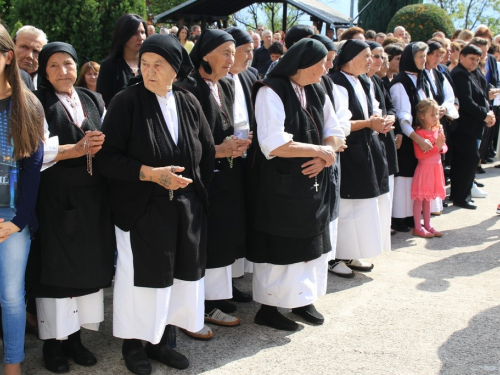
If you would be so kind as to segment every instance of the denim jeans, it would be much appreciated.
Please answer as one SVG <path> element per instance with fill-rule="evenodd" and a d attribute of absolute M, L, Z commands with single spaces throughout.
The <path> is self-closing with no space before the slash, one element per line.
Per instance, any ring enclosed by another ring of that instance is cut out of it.
<path fill-rule="evenodd" d="M 24 360 L 24 341 L 26 320 L 25 297 L 25 275 L 26 265 L 30 247 L 30 233 L 27 225 L 22 232 L 11 234 L 7 240 L 0 243 L 0 302 L 2 310 L 2 318 L 4 350 L 4 362 L 10 364 L 17 364 Z M 0 208 L 0 217 L 9 222 L 15 216 L 15 212 L 10 208 Z"/>

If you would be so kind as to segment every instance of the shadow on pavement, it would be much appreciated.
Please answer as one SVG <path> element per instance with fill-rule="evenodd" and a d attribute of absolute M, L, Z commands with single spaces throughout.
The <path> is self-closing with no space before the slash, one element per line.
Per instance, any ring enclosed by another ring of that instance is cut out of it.
<path fill-rule="evenodd" d="M 440 231 L 444 236 L 440 238 L 435 238 L 425 239 L 425 248 L 428 250 L 450 250 L 462 247 L 471 247 L 499 240 L 500 238 L 500 229 L 487 229 L 492 227 L 500 221 L 500 216 L 494 213 L 493 216 L 475 225 L 469 226 L 465 223 L 462 229 Z M 410 233 L 398 233 L 392 237 L 392 250 L 395 251 L 399 249 L 406 249 L 417 246 L 416 240 L 421 238 L 414 236 Z M 458 208 L 451 207 L 446 210 L 457 210 Z M 433 225 L 432 217 L 431 219 L 431 225 Z"/>
<path fill-rule="evenodd" d="M 500 305 L 486 310 L 475 316 L 470 321 L 468 327 L 454 333 L 449 338 L 438 350 L 438 354 L 442 364 L 439 375 L 474 374 L 496 374 L 500 373 Z"/>
<path fill-rule="evenodd" d="M 447 279 L 452 279 L 455 277 L 470 277 L 490 270 L 500 266 L 500 243 L 496 241 L 485 249 L 477 251 L 456 254 L 438 261 L 425 264 L 409 272 L 409 276 L 415 278 L 426 279 L 416 287 L 420 290 L 434 292 L 441 292 L 447 290 L 450 284 Z"/>
<path fill-rule="evenodd" d="M 328 275 L 327 294 L 334 293 L 353 288 L 358 287 L 366 283 L 373 281 L 373 279 L 368 275 L 371 273 L 363 273 L 355 271 L 355 277 L 350 279 L 340 277 L 330 273 Z"/>

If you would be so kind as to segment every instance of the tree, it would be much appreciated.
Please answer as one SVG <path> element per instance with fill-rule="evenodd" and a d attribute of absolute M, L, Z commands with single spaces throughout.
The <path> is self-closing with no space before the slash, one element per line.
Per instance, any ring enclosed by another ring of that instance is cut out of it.
<path fill-rule="evenodd" d="M 449 38 L 455 29 L 452 21 L 446 11 L 433 4 L 415 4 L 404 7 L 398 11 L 388 25 L 388 30 L 392 30 L 397 26 L 403 26 L 410 34 L 413 41 L 426 41 L 431 38 L 434 32 L 439 31 L 444 32 Z"/>
<path fill-rule="evenodd" d="M 456 27 L 460 29 L 472 29 L 481 24 L 485 24 L 489 26 L 492 31 L 496 34 L 500 33 L 500 27 L 497 16 L 500 12 L 500 0 L 428 0 L 427 2 L 434 4 L 445 10 L 454 22 Z"/>
<path fill-rule="evenodd" d="M 59 2 L 22 0 L 11 0 L 10 13 L 5 17 L 12 31 L 18 22 L 24 25 L 32 25 L 43 30 L 47 35 L 49 41 L 63 41 L 71 44 L 77 52 L 80 62 L 89 60 L 100 61 L 106 56 L 109 51 L 112 33 L 117 19 L 124 13 L 136 13 L 144 17 L 146 12 L 145 0 L 71 0 L 71 6 L 61 7 Z"/>
<path fill-rule="evenodd" d="M 146 3 L 146 9 L 149 21 L 152 21 L 154 17 L 179 5 L 183 3 L 185 0 L 147 0 Z"/>
<path fill-rule="evenodd" d="M 258 25 L 262 25 L 274 32 L 281 30 L 283 28 L 282 21 L 282 3 L 257 3 L 259 4 L 254 4 L 234 14 L 233 19 L 237 22 L 245 26 L 245 27 L 255 29 Z M 298 21 L 304 13 L 292 6 L 288 6 L 287 18 L 286 22 L 287 22 L 286 28 L 288 29 L 292 26 L 298 23 Z"/>
<path fill-rule="evenodd" d="M 385 32 L 390 21 L 397 11 L 405 6 L 413 4 L 418 4 L 423 2 L 423 0 L 374 0 L 369 6 L 360 16 L 358 26 L 359 26 L 366 30 L 372 29 L 378 32 Z M 358 10 L 362 10 L 369 2 L 371 0 L 358 0 Z"/>

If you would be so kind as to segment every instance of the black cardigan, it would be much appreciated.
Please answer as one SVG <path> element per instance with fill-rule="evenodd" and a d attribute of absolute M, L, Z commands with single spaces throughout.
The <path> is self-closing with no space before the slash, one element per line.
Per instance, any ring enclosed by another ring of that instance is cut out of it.
<path fill-rule="evenodd" d="M 460 103 L 459 112 L 459 117 L 457 120 L 457 126 L 455 133 L 460 135 L 477 139 L 481 139 L 483 130 L 485 125 L 485 119 L 489 110 L 489 104 L 487 96 L 488 90 L 487 83 L 483 75 L 475 72 L 469 72 L 460 64 L 452 70 L 451 75 L 456 89 L 455 94 L 458 98 Z"/>
<path fill-rule="evenodd" d="M 101 94 L 106 106 L 109 107 L 112 98 L 119 92 L 125 89 L 130 79 L 132 79 L 135 75 L 123 58 L 124 57 L 109 57 L 103 60 L 100 67 L 99 74 L 97 82 L 96 91 Z"/>
<path fill-rule="evenodd" d="M 102 128 L 107 137 L 102 148 L 96 156 L 100 163 L 100 172 L 110 179 L 110 200 L 115 224 L 124 231 L 130 231 L 147 206 L 155 183 L 140 181 L 139 174 L 141 166 L 161 167 L 161 152 L 155 135 L 157 127 L 166 127 L 162 113 L 155 94 L 145 88 L 143 82 L 130 87 L 116 95 L 108 109 Z M 173 90 L 178 107 L 179 126 L 183 126 L 191 151 L 192 170 L 196 171 L 194 178 L 194 186 L 208 211 L 207 189 L 213 175 L 215 150 L 213 139 L 206 119 L 197 100 L 189 93 L 174 86 Z"/>

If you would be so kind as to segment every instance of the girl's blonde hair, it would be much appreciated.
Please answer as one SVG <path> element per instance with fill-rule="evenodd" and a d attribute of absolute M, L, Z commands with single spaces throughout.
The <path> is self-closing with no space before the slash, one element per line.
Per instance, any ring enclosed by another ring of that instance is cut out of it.
<path fill-rule="evenodd" d="M 421 118 L 423 116 L 432 108 L 437 112 L 438 110 L 439 112 L 439 106 L 437 102 L 435 100 L 431 99 L 422 99 L 418 104 L 416 110 L 416 120 L 415 127 L 419 127 L 423 128 L 423 122 Z"/>

